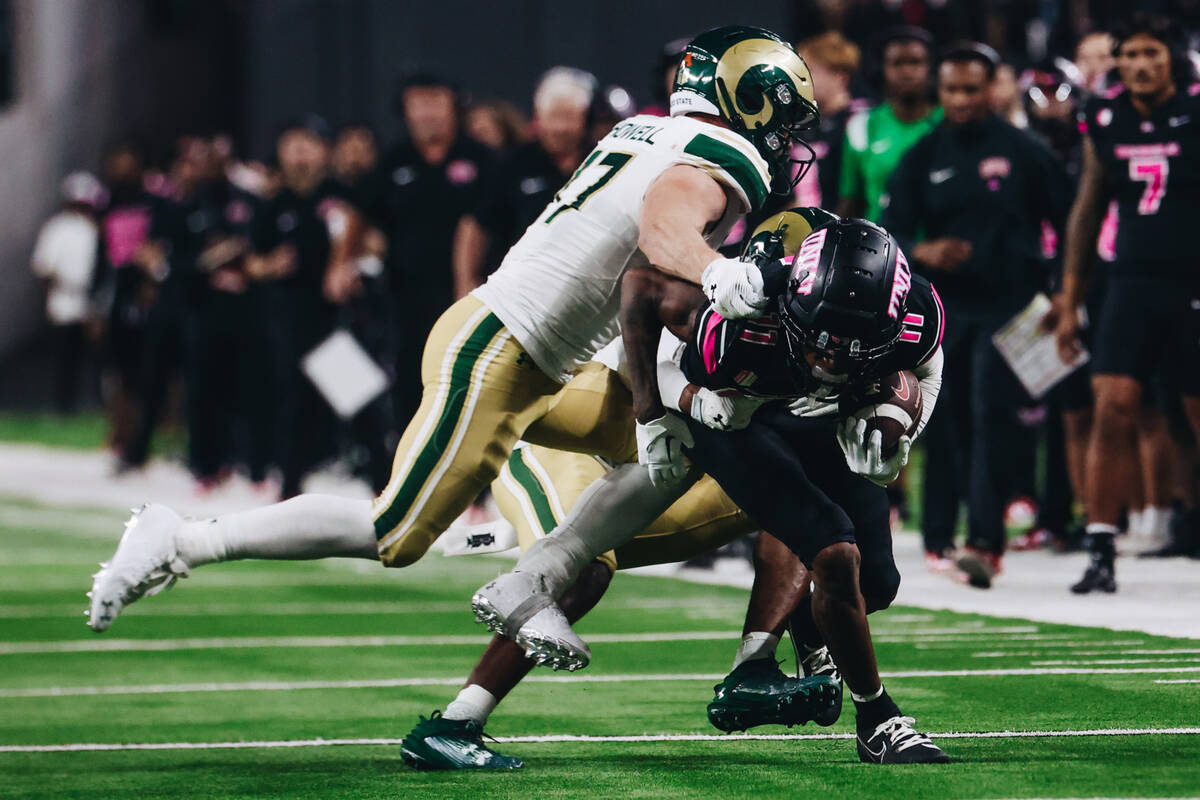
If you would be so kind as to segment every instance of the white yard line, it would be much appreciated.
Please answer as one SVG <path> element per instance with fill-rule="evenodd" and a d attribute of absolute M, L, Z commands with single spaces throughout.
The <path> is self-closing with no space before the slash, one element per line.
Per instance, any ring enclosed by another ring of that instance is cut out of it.
<path fill-rule="evenodd" d="M 97 751 L 263 749 L 345 746 L 395 746 L 404 740 L 395 738 L 369 738 L 335 739 L 317 738 L 311 739 L 217 742 L 124 743 L 85 743 L 46 745 L 14 745 L 0 746 L 0 753 L 47 753 Z M 813 734 L 743 734 L 739 735 L 693 734 L 654 734 L 611 736 L 595 736 L 570 734 L 497 737 L 495 742 L 530 744 L 553 743 L 633 743 L 698 742 L 727 743 L 743 741 L 853 740 L 855 733 L 817 733 Z M 1200 735 L 1200 727 L 1174 728 L 1002 731 L 929 733 L 932 739 L 985 739 L 1176 735 Z"/>
<path fill-rule="evenodd" d="M 1116 665 L 1145 664 L 1172 663 L 1193 663 L 1200 662 L 1200 657 L 1186 657 L 1184 658 L 1143 658 L 1121 659 L 1092 659 L 1031 661 L 1032 666 L 1036 667 L 1047 666 L 1093 666 Z"/>
<path fill-rule="evenodd" d="M 460 676 L 432 676 L 428 677 L 305 681 L 253 681 L 217 683 L 66 686 L 0 689 L 0 698 L 8 698 L 173 694 L 254 691 L 346 690 L 431 686 L 459 686 L 466 680 Z M 881 678 L 890 679 L 973 677 L 1021 677 L 1059 675 L 1130 674 L 1168 674 L 1200 672 L 1200 667 L 1164 666 L 1124 668 L 1108 667 L 1059 667 L 967 670 L 918 670 L 881 672 Z M 575 675 L 532 675 L 525 678 L 523 683 L 625 683 L 719 681 L 725 676 L 717 674 L 690 673 L 676 674 L 585 674 Z"/>
<path fill-rule="evenodd" d="M 1054 655 L 1073 656 L 1110 656 L 1173 655 L 1200 654 L 1200 649 L 1192 648 L 1172 648 L 1154 649 L 1122 647 L 1118 649 L 1086 650 L 1076 650 L 1059 654 L 1048 652 L 1056 648 L 1050 647 L 1044 650 L 1016 651 L 1002 650 L 978 652 L 971 654 L 975 658 L 1037 657 L 1046 657 Z M 1080 646 L 1088 646 L 1096 643 L 1091 641 L 1078 644 Z M 1061 647 L 1066 648 L 1071 646 L 1064 643 Z M 1119 643 L 1110 643 L 1115 645 Z"/>
<path fill-rule="evenodd" d="M 491 638 L 484 635 L 400 636 L 309 636 L 188 638 L 172 639 L 123 639 L 117 638 L 11 642 L 0 643 L 0 655 L 61 653 L 159 651 L 260 648 L 432 646 L 485 645 Z M 978 646 L 985 637 L 995 642 L 1004 641 L 1054 640 L 1077 637 L 1081 634 L 997 634 L 989 636 L 987 629 L 953 634 L 923 636 L 915 635 L 883 635 L 875 637 L 875 641 L 884 643 L 959 642 L 966 646 Z M 654 642 L 732 640 L 735 634 L 729 630 L 714 631 L 589 634 L 587 638 L 591 643 L 650 643 Z"/>
<path fill-rule="evenodd" d="M 1195 684 L 1200 683 L 1200 679 L 1160 679 L 1153 681 L 1157 684 Z"/>

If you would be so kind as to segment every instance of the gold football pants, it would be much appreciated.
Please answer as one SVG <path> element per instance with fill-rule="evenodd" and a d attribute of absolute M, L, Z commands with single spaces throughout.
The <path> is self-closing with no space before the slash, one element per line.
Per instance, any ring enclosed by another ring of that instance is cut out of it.
<path fill-rule="evenodd" d="M 521 550 L 527 549 L 532 542 L 550 532 L 566 516 L 585 489 L 605 473 L 607 466 L 596 457 L 537 446 L 528 446 L 515 450 L 492 485 L 493 494 L 503 515 L 517 529 Z M 598 559 L 612 569 L 682 561 L 718 548 L 757 529 L 712 478 L 705 475 L 642 533 L 614 553 L 610 551 Z"/>
<path fill-rule="evenodd" d="M 520 439 L 556 448 L 571 449 L 625 462 L 635 455 L 630 395 L 617 376 L 600 364 L 587 364 L 565 387 L 542 372 L 496 316 L 480 300 L 468 295 L 442 314 L 429 335 L 422 360 L 423 395 L 418 411 L 406 428 L 398 446 L 389 482 L 372 507 L 380 560 L 387 566 L 399 567 L 414 563 L 496 477 Z"/>

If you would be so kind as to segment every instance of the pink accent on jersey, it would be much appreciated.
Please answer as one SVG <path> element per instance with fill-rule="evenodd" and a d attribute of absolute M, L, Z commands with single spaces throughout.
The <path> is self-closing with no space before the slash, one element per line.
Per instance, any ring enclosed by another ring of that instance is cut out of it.
<path fill-rule="evenodd" d="M 1098 238 L 1097 247 L 1098 256 L 1104 261 L 1109 262 L 1115 261 L 1115 248 L 1119 222 L 1117 203 L 1114 199 L 1110 204 L 1105 217 L 1102 222 Z"/>
<path fill-rule="evenodd" d="M 763 344 L 770 345 L 776 343 L 776 334 L 773 332 L 760 332 L 752 331 L 747 329 L 742 332 L 739 338 L 745 341 L 757 344 Z"/>
<path fill-rule="evenodd" d="M 1058 245 L 1058 236 L 1056 231 L 1048 220 L 1042 220 L 1041 225 L 1041 238 L 1040 236 L 1041 248 L 1043 257 L 1047 259 L 1052 259 L 1057 255 Z"/>
<path fill-rule="evenodd" d="M 889 317 L 895 320 L 898 316 L 899 311 L 910 290 L 912 282 L 911 270 L 903 253 L 898 250 L 896 263 L 888 310 Z"/>
<path fill-rule="evenodd" d="M 724 318 L 714 310 L 709 316 L 703 336 L 702 355 L 706 370 L 710 374 L 714 373 L 718 366 L 716 351 L 717 329 Z"/>
<path fill-rule="evenodd" d="M 1171 157 L 1180 154 L 1180 146 L 1178 142 L 1125 145 L 1116 145 L 1113 150 L 1117 158 L 1125 159 L 1159 157 Z"/>
<path fill-rule="evenodd" d="M 820 254 L 829 229 L 823 228 L 812 233 L 805 239 L 794 260 L 794 265 L 792 277 L 799 281 L 795 294 L 810 295 L 814 289 L 817 265 L 819 264 Z"/>
<path fill-rule="evenodd" d="M 990 179 L 1007 177 L 1011 171 L 1011 162 L 1006 158 L 997 156 L 983 159 L 979 164 L 978 168 L 981 179 Z"/>
<path fill-rule="evenodd" d="M 147 237 L 151 223 L 151 215 L 148 207 L 139 205 L 118 208 L 106 215 L 103 221 L 104 237 L 106 244 L 109 261 L 114 268 L 125 267 L 132 259 L 134 254 Z"/>
<path fill-rule="evenodd" d="M 920 341 L 920 335 L 919 331 L 904 330 L 900 335 L 899 340 L 903 342 L 907 342 L 916 343 Z"/>

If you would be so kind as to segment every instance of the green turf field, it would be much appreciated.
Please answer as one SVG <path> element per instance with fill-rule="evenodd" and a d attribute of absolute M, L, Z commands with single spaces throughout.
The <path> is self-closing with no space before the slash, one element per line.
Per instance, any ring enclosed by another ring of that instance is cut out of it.
<path fill-rule="evenodd" d="M 1177 682 L 1200 679 L 1200 642 L 908 608 L 895 608 L 872 619 L 888 690 L 925 731 L 957 734 L 937 741 L 956 761 L 942 767 L 884 768 L 859 764 L 847 734 L 853 730 L 851 711 L 834 728 L 759 728 L 754 733 L 822 738 L 762 740 L 716 734 L 703 715 L 713 684 L 729 667 L 744 610 L 744 591 L 621 575 L 600 608 L 579 627 L 593 641 L 594 665 L 574 678 L 541 671 L 501 706 L 488 729 L 501 751 L 522 756 L 528 767 L 514 774 L 423 774 L 407 770 L 395 745 L 420 715 L 445 706 L 486 640 L 466 608 L 469 592 L 506 564 L 486 557 L 448 559 L 433 555 L 411 569 L 390 572 L 370 562 L 243 563 L 203 568 L 172 592 L 138 603 L 101 637 L 84 628 L 84 594 L 96 561 L 110 554 L 122 519 L 112 513 L 52 510 L 10 500 L 0 506 L 0 797 L 644 798 L 779 797 L 1178 797 L 1200 794 L 1200 683 Z M 13 752 L 14 745 L 237 743 L 244 748 Z M 1138 735 L 1063 734 L 1113 729 L 1149 730 Z M 558 735 L 586 737 L 584 741 L 542 742 L 529 739 Z M 644 742 L 605 739 L 645 734 Z M 1027 731 L 1025 737 L 980 734 Z"/>

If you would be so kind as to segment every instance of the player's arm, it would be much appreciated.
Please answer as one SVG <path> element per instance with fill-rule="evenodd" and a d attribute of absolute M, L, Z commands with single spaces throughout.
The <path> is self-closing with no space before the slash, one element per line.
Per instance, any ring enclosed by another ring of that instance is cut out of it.
<path fill-rule="evenodd" d="M 724 215 L 729 198 L 720 183 L 698 167 L 676 165 L 664 171 L 651 185 L 644 198 L 640 223 L 638 246 L 654 267 L 669 275 L 698 284 L 706 267 L 721 255 L 704 241 L 704 233 Z"/>
<path fill-rule="evenodd" d="M 1082 304 L 1086 293 L 1094 260 L 1102 212 L 1104 172 L 1092 139 L 1086 133 L 1083 138 L 1083 160 L 1079 187 L 1066 222 L 1066 238 L 1063 265 L 1063 287 L 1044 323 L 1046 327 L 1054 329 L 1060 355 L 1065 360 L 1069 361 L 1079 352 L 1077 308 Z"/>
<path fill-rule="evenodd" d="M 755 316 L 766 302 L 760 270 L 753 264 L 723 257 L 705 241 L 704 234 L 723 217 L 732 198 L 717 180 L 698 167 L 677 165 L 664 171 L 651 185 L 644 198 L 640 222 L 638 246 L 652 266 L 667 275 L 701 285 L 705 294 L 725 317 Z"/>
<path fill-rule="evenodd" d="M 941 388 L 944 363 L 942 348 L 939 344 L 932 354 L 912 371 L 920 384 L 922 406 L 921 417 L 912 439 L 914 441 L 920 436 L 932 415 Z"/>
<path fill-rule="evenodd" d="M 634 409 L 637 420 L 643 422 L 662 417 L 665 413 L 658 381 L 658 353 L 662 332 L 665 328 L 678 338 L 686 340 L 694 325 L 697 314 L 706 300 L 698 287 L 652 269 L 632 268 L 625 274 L 622 284 L 622 306 L 621 310 L 622 336 L 632 385 Z"/>
<path fill-rule="evenodd" d="M 639 463 L 647 468 L 652 483 L 659 487 L 671 487 L 685 480 L 688 470 L 681 448 L 692 445 L 692 438 L 683 419 L 665 411 L 659 392 L 657 354 L 661 333 L 664 327 L 684 333 L 705 299 L 693 285 L 648 268 L 635 268 L 626 272 L 622 282 L 622 335 L 632 387 Z"/>

